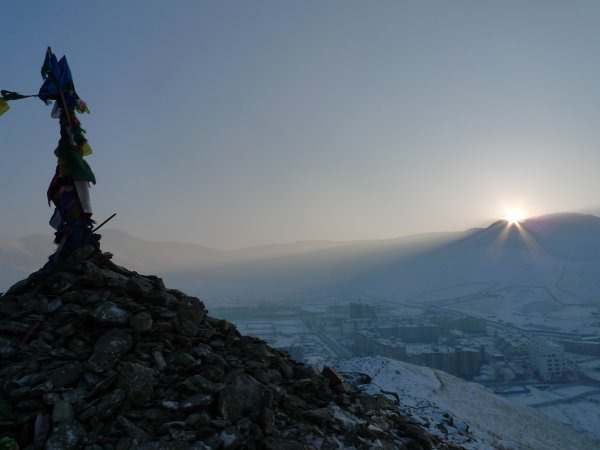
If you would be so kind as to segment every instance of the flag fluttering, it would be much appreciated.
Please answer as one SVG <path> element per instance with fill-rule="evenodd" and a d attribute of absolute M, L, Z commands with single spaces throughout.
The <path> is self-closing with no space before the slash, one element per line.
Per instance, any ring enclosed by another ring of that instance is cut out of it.
<path fill-rule="evenodd" d="M 61 113 L 58 108 L 65 107 L 69 110 L 74 110 L 80 113 L 88 113 L 90 112 L 85 102 L 76 93 L 70 68 L 65 55 L 59 61 L 56 56 L 49 50 L 46 54 L 41 70 L 41 75 L 44 81 L 39 90 L 38 94 L 24 95 L 14 91 L 4 90 L 0 90 L 0 115 L 8 111 L 10 107 L 8 102 L 18 100 L 35 97 L 39 98 L 47 105 L 55 101 L 55 107 L 52 112 L 52 117 L 59 118 Z M 64 96 L 65 105 L 60 105 L 61 101 L 61 95 Z"/>

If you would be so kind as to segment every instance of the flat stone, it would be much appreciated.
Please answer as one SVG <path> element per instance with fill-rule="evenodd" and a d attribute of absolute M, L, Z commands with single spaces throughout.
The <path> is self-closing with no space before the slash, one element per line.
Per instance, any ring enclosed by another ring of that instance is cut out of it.
<path fill-rule="evenodd" d="M 197 412 L 204 409 L 209 406 L 213 403 L 214 399 L 213 395 L 209 394 L 200 393 L 191 396 L 186 399 L 180 403 L 180 409 L 186 413 L 190 413 Z"/>
<path fill-rule="evenodd" d="M 141 312 L 131 317 L 130 326 L 134 331 L 139 332 L 144 332 L 148 331 L 152 328 L 153 322 L 152 318 L 150 314 L 146 312 Z"/>
<path fill-rule="evenodd" d="M 302 416 L 311 421 L 317 424 L 324 425 L 332 419 L 333 415 L 329 409 L 325 408 L 319 408 L 303 411 L 302 412 Z"/>
<path fill-rule="evenodd" d="M 101 272 L 107 286 L 112 287 L 125 287 L 129 278 L 121 274 L 110 270 L 102 269 Z"/>
<path fill-rule="evenodd" d="M 201 321 L 206 317 L 207 313 L 203 305 L 200 300 L 194 297 L 184 297 L 178 301 L 177 308 L 177 314 L 178 320 L 176 326 L 177 331 L 185 336 L 192 337 L 196 336 L 200 328 Z"/>
<path fill-rule="evenodd" d="M 119 373 L 121 386 L 123 386 L 127 393 L 127 397 L 134 405 L 143 406 L 149 403 L 152 399 L 154 392 L 154 388 L 158 380 L 155 375 L 155 370 L 136 363 L 124 362 L 120 364 L 120 369 Z"/>
<path fill-rule="evenodd" d="M 267 437 L 263 443 L 265 450 L 303 450 L 305 449 L 304 445 L 299 442 L 295 440 L 270 437 Z"/>
<path fill-rule="evenodd" d="M 85 421 L 94 417 L 98 419 L 106 419 L 112 416 L 123 403 L 126 397 L 126 392 L 122 389 L 118 388 L 101 398 L 96 404 L 88 408 L 80 414 L 79 419 Z"/>
<path fill-rule="evenodd" d="M 273 395 L 271 391 L 248 374 L 242 373 L 235 378 L 220 391 L 218 403 L 218 411 L 224 419 L 234 422 L 242 418 L 245 413 L 253 410 L 258 412 L 263 408 L 271 406 Z"/>
<path fill-rule="evenodd" d="M 79 379 L 84 368 L 82 364 L 78 362 L 72 362 L 58 368 L 54 370 L 49 374 L 49 378 L 52 383 L 54 388 L 62 387 L 70 385 L 76 383 Z"/>
<path fill-rule="evenodd" d="M 200 375 L 194 375 L 184 379 L 183 386 L 192 391 L 199 392 L 210 393 L 215 394 L 224 388 L 224 385 L 220 383 L 215 383 L 211 381 Z"/>
<path fill-rule="evenodd" d="M 168 292 L 161 290 L 152 290 L 144 299 L 144 301 L 155 306 L 164 307 L 169 308 L 175 305 L 178 301 L 177 297 L 176 297 Z"/>
<path fill-rule="evenodd" d="M 93 352 L 88 361 L 89 366 L 96 372 L 103 372 L 113 367 L 118 360 L 124 355 L 130 351 L 133 345 L 133 340 L 130 334 L 124 330 L 109 330 L 101 336 L 95 344 Z"/>
<path fill-rule="evenodd" d="M 31 329 L 32 325 L 25 323 L 13 321 L 6 320 L 2 320 L 0 323 L 0 332 L 11 333 L 22 335 L 26 334 Z"/>
<path fill-rule="evenodd" d="M 152 355 L 155 362 L 159 370 L 164 370 L 167 366 L 166 362 L 163 355 L 161 351 L 155 350 L 157 351 L 153 351 Z"/>
<path fill-rule="evenodd" d="M 107 392 L 117 380 L 118 376 L 117 372 L 107 373 L 103 380 L 96 384 L 94 386 L 86 395 L 86 399 L 92 399 Z"/>
<path fill-rule="evenodd" d="M 75 450 L 81 448 L 82 446 L 85 435 L 85 430 L 79 422 L 75 421 L 71 421 L 67 422 L 61 422 L 53 429 L 45 447 L 46 450 Z"/>
<path fill-rule="evenodd" d="M 126 283 L 126 287 L 127 291 L 135 295 L 141 296 L 145 296 L 150 293 L 153 288 L 151 283 L 141 278 L 136 276 L 137 277 L 132 277 L 128 279 Z"/>
<path fill-rule="evenodd" d="M 98 323 L 112 325 L 125 325 L 129 323 L 130 315 L 127 311 L 123 309 L 118 305 L 113 302 L 107 301 L 97 306 L 90 314 L 90 318 Z"/>
<path fill-rule="evenodd" d="M 54 423 L 60 422 L 64 422 L 73 420 L 74 414 L 73 409 L 71 404 L 63 400 L 56 400 L 54 403 L 54 407 L 52 413 L 52 419 Z"/>
<path fill-rule="evenodd" d="M 190 354 L 185 352 L 179 352 L 173 355 L 169 361 L 169 364 L 178 367 L 187 367 L 196 364 L 197 362 L 196 358 Z"/>
<path fill-rule="evenodd" d="M 322 372 L 323 377 L 324 377 L 330 381 L 334 386 L 336 385 L 345 383 L 345 379 L 332 368 L 333 367 L 328 366 L 324 366 Z"/>
<path fill-rule="evenodd" d="M 123 416 L 120 415 L 116 418 L 119 423 L 127 433 L 129 438 L 137 444 L 141 444 L 147 442 L 151 440 L 151 436 L 139 427 Z"/>

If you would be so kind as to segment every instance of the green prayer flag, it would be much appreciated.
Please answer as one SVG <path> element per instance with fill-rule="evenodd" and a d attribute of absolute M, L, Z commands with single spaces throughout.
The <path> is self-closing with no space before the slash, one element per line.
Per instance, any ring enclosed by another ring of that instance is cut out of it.
<path fill-rule="evenodd" d="M 0 115 L 4 114 L 4 113 L 10 109 L 9 105 L 7 101 L 1 98 L 0 99 Z"/>

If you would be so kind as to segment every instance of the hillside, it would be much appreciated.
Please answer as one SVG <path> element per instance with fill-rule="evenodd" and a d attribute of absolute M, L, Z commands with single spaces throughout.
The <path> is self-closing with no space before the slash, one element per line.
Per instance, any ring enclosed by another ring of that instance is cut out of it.
<path fill-rule="evenodd" d="M 440 438 L 454 442 L 471 450 L 498 449 L 543 450 L 588 449 L 600 448 L 600 442 L 564 424 L 550 418 L 531 408 L 516 405 L 485 390 L 482 386 L 459 379 L 444 372 L 403 362 L 383 358 L 369 357 L 336 361 L 335 368 L 341 371 L 360 372 L 367 374 L 372 378 L 372 383 L 365 386 L 365 391 L 375 393 L 384 391 L 398 395 L 401 410 L 423 425 L 431 425 L 427 428 Z"/>
<path fill-rule="evenodd" d="M 321 371 L 294 361 L 286 354 L 270 347 L 259 339 L 241 335 L 231 323 L 210 317 L 201 301 L 175 289 L 168 289 L 156 276 L 143 276 L 111 263 L 108 253 L 51 274 L 35 273 L 12 287 L 0 299 L 0 436 L 12 436 L 23 448 L 45 448 L 49 450 L 100 449 L 284 449 L 446 449 L 459 448 L 430 434 L 383 396 L 372 396 L 353 389 L 333 369 L 326 367 Z"/>

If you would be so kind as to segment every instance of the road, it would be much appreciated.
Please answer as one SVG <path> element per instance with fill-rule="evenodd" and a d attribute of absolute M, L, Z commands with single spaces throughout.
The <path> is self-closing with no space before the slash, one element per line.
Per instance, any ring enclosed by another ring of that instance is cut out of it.
<path fill-rule="evenodd" d="M 315 321 L 303 319 L 304 325 L 320 339 L 324 346 L 328 348 L 336 357 L 341 358 L 345 358 L 354 356 L 351 352 L 341 345 L 339 344 L 329 337 Z"/>

